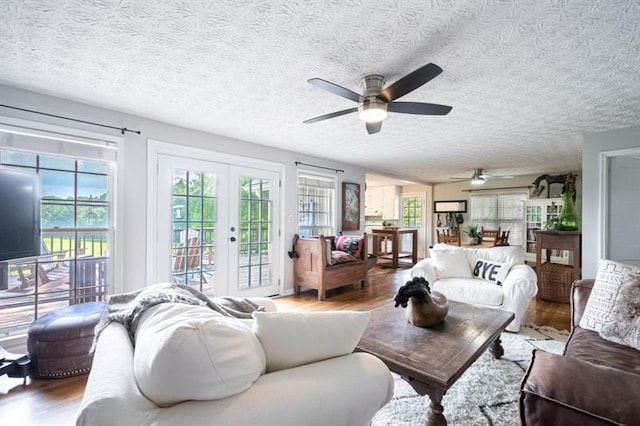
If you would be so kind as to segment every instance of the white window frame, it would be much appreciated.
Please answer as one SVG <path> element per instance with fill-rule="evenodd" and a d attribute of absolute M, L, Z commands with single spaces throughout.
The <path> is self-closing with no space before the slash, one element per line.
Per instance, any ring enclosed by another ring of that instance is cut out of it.
<path fill-rule="evenodd" d="M 301 213 L 299 209 L 300 201 L 300 179 L 306 176 L 312 179 L 316 179 L 334 183 L 333 184 L 333 195 L 330 201 L 332 205 L 331 216 L 329 221 L 331 228 L 329 233 L 324 233 L 324 235 L 335 235 L 338 228 L 338 203 L 337 199 L 338 193 L 338 181 L 337 176 L 327 173 L 318 172 L 306 169 L 298 169 L 296 176 L 296 233 L 300 234 L 300 228 L 299 226 L 301 218 Z"/>

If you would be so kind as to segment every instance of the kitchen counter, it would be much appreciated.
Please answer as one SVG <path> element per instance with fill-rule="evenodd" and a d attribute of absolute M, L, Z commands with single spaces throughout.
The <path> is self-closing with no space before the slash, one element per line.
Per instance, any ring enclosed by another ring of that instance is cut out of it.
<path fill-rule="evenodd" d="M 373 239 L 373 254 L 377 255 L 379 259 L 391 259 L 391 268 L 399 268 L 399 258 L 411 258 L 411 265 L 417 263 L 417 228 L 380 228 L 378 229 L 372 229 Z M 407 234 L 412 235 L 412 244 L 411 251 L 407 251 L 403 250 L 400 237 Z M 391 252 L 387 252 L 387 241 L 391 241 Z"/>

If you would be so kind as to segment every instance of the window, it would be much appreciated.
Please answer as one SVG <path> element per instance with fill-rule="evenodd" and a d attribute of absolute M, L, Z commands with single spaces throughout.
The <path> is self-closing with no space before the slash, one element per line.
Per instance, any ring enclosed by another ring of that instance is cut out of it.
<path fill-rule="evenodd" d="M 54 135 L 14 133 L 7 128 L 0 128 L 0 167 L 38 174 L 40 178 L 41 252 L 40 257 L 10 260 L 0 272 L 5 274 L 0 292 L 0 312 L 2 316 L 0 336 L 24 332 L 30 323 L 42 315 L 68 305 L 104 299 L 111 284 L 112 241 L 114 233 L 112 211 L 114 195 L 115 145 L 103 141 L 87 142 L 80 146 L 70 139 L 60 139 Z"/>
<path fill-rule="evenodd" d="M 524 212 L 523 214 L 524 202 L 527 198 L 527 193 L 521 193 L 496 194 L 488 195 L 471 195 L 471 217 L 470 222 L 479 226 L 492 229 L 496 229 L 500 227 L 502 231 L 510 231 L 509 240 L 509 245 L 523 245 Z"/>
<path fill-rule="evenodd" d="M 336 182 L 336 178 L 332 176 L 317 174 L 313 174 L 308 172 L 298 172 L 298 234 L 302 237 L 313 237 L 321 235 L 334 235 L 335 231 Z"/>
<path fill-rule="evenodd" d="M 422 202 L 423 198 L 418 196 L 412 196 L 408 197 L 402 197 L 402 227 L 418 228 L 422 228 L 422 219 L 423 215 L 422 208 Z"/>

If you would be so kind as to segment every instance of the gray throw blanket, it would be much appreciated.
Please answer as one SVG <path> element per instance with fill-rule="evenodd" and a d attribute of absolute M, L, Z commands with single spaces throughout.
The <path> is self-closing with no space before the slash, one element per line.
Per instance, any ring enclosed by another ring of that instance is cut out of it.
<path fill-rule="evenodd" d="M 200 292 L 188 286 L 170 283 L 161 283 L 137 291 L 113 295 L 109 298 L 107 311 L 95 329 L 94 341 L 90 351 L 94 352 L 100 333 L 113 321 L 121 323 L 125 326 L 132 343 L 135 347 L 135 335 L 140 319 L 148 309 L 162 303 L 180 303 L 198 306 L 205 306 L 225 316 L 251 320 L 253 311 L 264 311 L 264 308 L 245 298 L 224 297 L 211 299 Z"/>

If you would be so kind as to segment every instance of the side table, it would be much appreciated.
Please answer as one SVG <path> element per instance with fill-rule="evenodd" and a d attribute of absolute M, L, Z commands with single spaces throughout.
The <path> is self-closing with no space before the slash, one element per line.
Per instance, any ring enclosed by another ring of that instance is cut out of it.
<path fill-rule="evenodd" d="M 581 278 L 581 231 L 536 231 L 536 271 L 538 278 L 538 284 L 539 288 L 538 297 L 539 299 L 562 303 L 570 303 L 570 290 L 572 282 Z M 568 250 L 573 252 L 573 265 L 564 265 L 551 262 L 551 249 L 562 250 Z M 546 250 L 546 261 L 543 261 L 542 250 Z"/>

